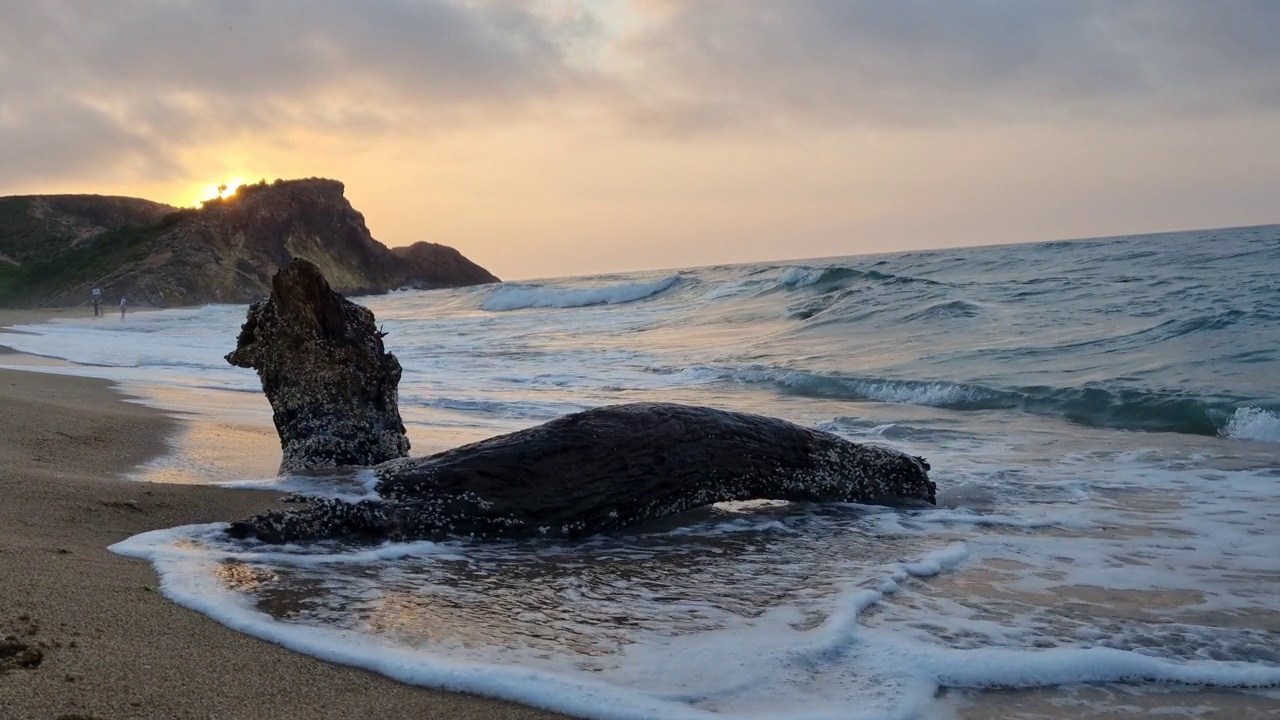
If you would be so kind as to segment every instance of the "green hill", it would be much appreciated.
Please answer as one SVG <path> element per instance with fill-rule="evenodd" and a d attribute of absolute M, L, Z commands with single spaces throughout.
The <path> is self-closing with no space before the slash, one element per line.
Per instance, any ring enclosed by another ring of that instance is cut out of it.
<path fill-rule="evenodd" d="M 15 196 L 0 198 L 0 306 L 79 306 L 89 302 L 91 288 L 101 288 L 112 305 L 122 295 L 135 305 L 159 307 L 213 303 L 246 303 L 268 295 L 272 273 L 298 255 L 319 264 L 337 290 L 348 294 L 375 293 L 399 287 L 439 287 L 498 282 L 497 278 L 449 247 L 419 242 L 410 252 L 390 250 L 371 236 L 361 215 L 345 200 L 343 184 L 337 181 L 317 178 L 248 185 L 227 199 L 208 202 L 200 209 L 183 209 L 134 198 L 92 195 Z"/>

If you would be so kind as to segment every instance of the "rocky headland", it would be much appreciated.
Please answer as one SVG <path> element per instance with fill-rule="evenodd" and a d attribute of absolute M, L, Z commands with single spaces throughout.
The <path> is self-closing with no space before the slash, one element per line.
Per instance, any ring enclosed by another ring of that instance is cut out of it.
<path fill-rule="evenodd" d="M 344 185 L 336 180 L 313 178 L 242 186 L 230 197 L 205 202 L 202 207 L 184 209 L 135 198 L 89 195 L 12 196 L 0 198 L 0 306 L 53 307 L 87 304 L 91 288 L 101 288 L 110 305 L 124 295 L 132 306 L 169 307 L 215 303 L 249 303 L 269 295 L 272 276 L 294 258 L 305 258 L 321 269 L 336 289 L 345 294 L 373 294 L 403 287 L 424 289 L 499 282 L 498 278 L 448 246 L 421 242 L 406 248 L 390 249 L 372 237 L 362 216 L 344 196 Z"/>

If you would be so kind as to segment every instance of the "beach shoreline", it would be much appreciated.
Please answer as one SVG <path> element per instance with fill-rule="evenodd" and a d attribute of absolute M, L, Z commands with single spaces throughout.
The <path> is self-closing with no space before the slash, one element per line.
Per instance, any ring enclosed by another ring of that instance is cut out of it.
<path fill-rule="evenodd" d="M 0 370 L 0 403 L 11 411 L 0 417 L 0 465 L 11 470 L 0 476 L 0 491 L 7 500 L 0 512 L 0 577 L 12 579 L 0 585 L 0 638 L 11 635 L 27 649 L 8 664 L 0 657 L 0 718 L 325 718 L 410 716 L 542 718 L 563 716 L 507 702 L 402 684 L 369 672 L 318 660 L 245 635 L 164 598 L 150 563 L 110 554 L 107 546 L 141 532 L 189 524 L 226 521 L 273 508 L 278 493 L 210 486 L 124 479 L 150 460 L 174 453 L 172 438 L 204 422 L 197 416 L 177 418 L 161 409 L 137 403 L 109 381 L 20 370 Z M 1090 697 L 1116 693 L 1108 686 L 987 692 L 949 691 L 944 702 L 955 718 L 1119 718 L 1087 708 Z M 1137 687 L 1124 702 L 1152 717 L 1182 716 L 1188 706 L 1206 718 L 1263 718 L 1280 709 L 1280 700 L 1232 691 L 1171 686 Z M 60 362 L 4 350 L 0 364 L 38 368 Z M 24 311 L 13 323 L 41 322 L 58 316 Z M 40 663 L 23 668 L 33 655 L 38 650 Z"/>
<path fill-rule="evenodd" d="M 0 370 L 0 465 L 8 470 L 0 476 L 0 575 L 0 635 L 7 650 L 0 650 L 0 717 L 15 720 L 60 718 L 332 718 L 405 716 L 546 718 L 559 716 L 509 703 L 404 685 L 365 671 L 326 663 L 244 635 L 162 597 L 151 564 L 109 553 L 107 546 L 141 532 L 187 524 L 226 521 L 272 508 L 277 493 L 206 486 L 139 482 L 121 477 L 141 464 L 168 451 L 166 441 L 182 422 L 141 404 L 130 402 L 107 381 L 16 370 Z"/>
<path fill-rule="evenodd" d="M 0 333 L 12 332 L 12 326 L 19 325 L 42 323 L 57 319 L 70 319 L 93 318 L 92 309 L 83 307 L 73 307 L 69 308 L 47 308 L 25 309 L 0 308 Z M 147 311 L 141 309 L 137 310 L 130 309 L 128 314 Z M 103 314 L 102 318 L 110 318 L 111 314 Z"/>

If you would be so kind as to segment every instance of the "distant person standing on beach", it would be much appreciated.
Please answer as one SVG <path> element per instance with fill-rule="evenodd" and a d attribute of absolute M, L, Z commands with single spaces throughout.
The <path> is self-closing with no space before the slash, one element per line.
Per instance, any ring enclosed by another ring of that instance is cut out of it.
<path fill-rule="evenodd" d="M 102 292 L 100 288 L 93 288 L 91 292 L 94 311 L 94 316 L 97 317 L 102 314 L 101 302 L 102 298 Z"/>
<path fill-rule="evenodd" d="M 119 305 L 121 318 L 122 320 L 125 318 L 127 303 L 126 297 L 122 296 Z"/>

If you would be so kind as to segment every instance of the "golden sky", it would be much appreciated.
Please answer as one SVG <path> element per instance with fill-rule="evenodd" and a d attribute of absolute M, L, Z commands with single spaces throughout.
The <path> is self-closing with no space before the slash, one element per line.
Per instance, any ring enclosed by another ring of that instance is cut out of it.
<path fill-rule="evenodd" d="M 510 279 L 1278 222 L 1280 179 L 1280 2 L 1145 0 L 1109 4 L 795 0 L 540 0 L 533 2 L 422 0 L 185 3 L 70 1 L 7 4 L 0 12 L 0 193 L 97 192 L 192 204 L 219 183 L 314 176 L 339 178 L 376 237 L 391 246 L 426 240 L 452 245 L 502 277 Z"/>

